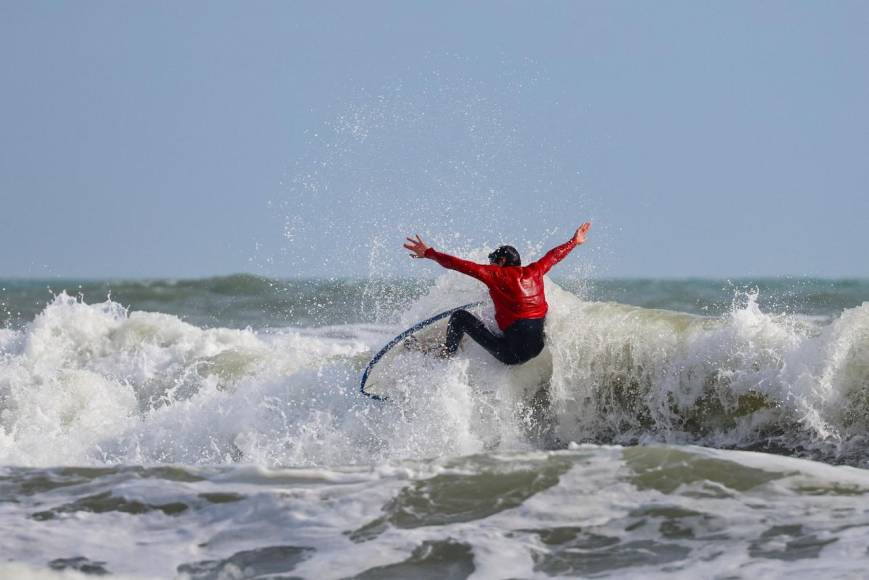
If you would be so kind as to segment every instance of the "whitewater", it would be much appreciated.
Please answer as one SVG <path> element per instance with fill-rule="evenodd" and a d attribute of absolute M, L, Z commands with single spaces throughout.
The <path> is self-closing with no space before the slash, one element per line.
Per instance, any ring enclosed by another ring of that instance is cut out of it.
<path fill-rule="evenodd" d="M 367 400 L 358 390 L 361 371 L 380 346 L 412 323 L 450 307 L 487 298 L 479 283 L 446 272 L 433 282 L 367 281 L 282 282 L 246 277 L 191 281 L 32 284 L 3 282 L 0 346 L 0 576 L 28 578 L 103 574 L 137 578 L 322 578 L 781 577 L 860 577 L 867 566 L 869 467 L 869 285 L 863 282 L 802 282 L 802 296 L 757 285 L 735 288 L 712 280 L 651 285 L 648 281 L 612 281 L 608 294 L 582 284 L 547 279 L 547 343 L 553 373 L 541 391 L 469 344 L 457 359 L 407 366 L 401 379 L 405 396 L 385 402 Z"/>

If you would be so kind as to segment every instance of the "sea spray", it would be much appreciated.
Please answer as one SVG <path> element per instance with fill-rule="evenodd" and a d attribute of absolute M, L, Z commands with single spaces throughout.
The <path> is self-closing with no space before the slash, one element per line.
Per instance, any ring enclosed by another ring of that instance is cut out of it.
<path fill-rule="evenodd" d="M 559 447 L 570 441 L 633 443 L 639 441 L 690 442 L 713 446 L 777 449 L 861 465 L 867 462 L 863 435 L 869 418 L 867 361 L 869 305 L 847 309 L 832 321 L 762 311 L 757 293 L 742 294 L 727 313 L 713 317 L 586 300 L 547 280 L 550 308 L 546 330 L 552 374 L 544 389 L 516 383 L 515 376 L 471 343 L 457 359 L 409 366 L 404 399 L 382 405 L 358 395 L 359 374 L 373 351 L 408 324 L 445 308 L 487 298 L 478 283 L 447 272 L 401 308 L 392 308 L 391 324 L 363 323 L 254 329 L 202 328 L 165 313 L 130 310 L 111 300 L 91 304 L 62 292 L 27 325 L 0 334 L 0 455 L 4 464 L 36 465 L 130 463 L 177 463 L 200 464 L 251 462 L 270 465 L 340 465 L 432 456 Z M 494 325 L 490 306 L 482 311 L 486 323 Z"/>
<path fill-rule="evenodd" d="M 627 442 L 640 440 L 693 441 L 716 446 L 755 446 L 772 440 L 798 448 L 811 447 L 824 441 L 859 436 L 852 427 L 867 417 L 853 401 L 865 400 L 869 379 L 866 361 L 869 304 L 850 309 L 826 327 L 792 315 L 768 315 L 759 309 L 756 294 L 748 294 L 726 316 L 711 318 L 611 304 L 581 302 L 553 287 L 553 308 L 547 326 L 555 359 L 551 396 L 558 413 L 560 430 L 564 439 Z"/>
<path fill-rule="evenodd" d="M 234 456 L 230 448 L 208 439 L 213 437 L 214 420 L 229 412 L 221 405 L 241 386 L 288 376 L 337 356 L 346 357 L 366 349 L 361 340 L 337 338 L 319 341 L 300 332 L 256 335 L 252 330 L 202 329 L 162 313 L 131 312 L 111 300 L 92 306 L 61 292 L 28 326 L 6 338 L 0 362 L 0 418 L 3 436 L 2 463 L 57 464 L 127 461 L 224 461 Z M 196 423 L 191 411 L 210 407 L 212 415 Z M 161 426 L 170 416 L 175 424 L 164 431 Z M 142 446 L 151 441 L 152 448 L 142 456 Z M 192 438 L 186 441 L 178 438 L 180 430 Z"/>

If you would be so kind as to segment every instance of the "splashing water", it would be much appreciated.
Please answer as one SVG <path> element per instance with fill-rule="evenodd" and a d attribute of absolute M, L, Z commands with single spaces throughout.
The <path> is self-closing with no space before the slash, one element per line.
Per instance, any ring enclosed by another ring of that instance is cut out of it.
<path fill-rule="evenodd" d="M 767 313 L 757 292 L 741 293 L 721 315 L 709 316 L 589 300 L 547 280 L 550 308 L 546 329 L 552 373 L 542 394 L 470 344 L 457 359 L 411 364 L 403 379 L 408 397 L 380 404 L 358 394 L 359 375 L 374 350 L 410 323 L 451 306 L 486 298 L 475 281 L 447 272 L 432 283 L 331 283 L 283 285 L 247 278 L 128 286 L 150 309 L 161 303 L 172 313 L 126 308 L 114 300 L 92 303 L 60 292 L 29 321 L 0 330 L 0 494 L 11 501 L 0 502 L 1 576 L 56 577 L 50 570 L 143 577 L 428 577 L 673 576 L 674 565 L 686 578 L 746 574 L 851 576 L 866 568 L 866 517 L 861 503 L 869 487 L 864 471 L 800 459 L 716 448 L 761 449 L 865 466 L 869 405 L 869 303 L 846 308 L 836 317 Z M 183 306 L 198 300 L 223 305 L 226 320 L 242 320 L 254 300 L 279 306 L 295 299 L 290 326 L 253 316 L 254 327 L 230 328 Z M 245 306 L 232 306 L 233 293 Z"/>
<path fill-rule="evenodd" d="M 243 461 L 277 465 L 336 465 L 473 453 L 485 450 L 525 450 L 542 444 L 532 434 L 542 420 L 553 435 L 547 445 L 570 441 L 630 443 L 640 441 L 692 442 L 725 447 L 780 447 L 794 452 L 812 450 L 824 459 L 862 464 L 867 460 L 860 448 L 869 415 L 869 337 L 869 305 L 852 308 L 827 324 L 793 315 L 772 315 L 760 311 L 756 294 L 746 294 L 725 316 L 708 317 L 584 300 L 548 281 L 550 309 L 546 329 L 553 367 L 547 393 L 552 412 L 541 418 L 536 400 L 478 349 L 436 368 L 423 366 L 406 378 L 413 396 L 397 404 L 375 404 L 357 395 L 358 376 L 372 350 L 410 322 L 459 303 L 484 298 L 474 282 L 450 274 L 440 277 L 428 292 L 409 302 L 394 324 L 363 323 L 261 330 L 197 327 L 167 313 L 128 311 L 115 301 L 91 305 L 61 292 L 30 324 L 0 334 L 0 463 L 28 465 L 144 463 L 208 464 Z"/>

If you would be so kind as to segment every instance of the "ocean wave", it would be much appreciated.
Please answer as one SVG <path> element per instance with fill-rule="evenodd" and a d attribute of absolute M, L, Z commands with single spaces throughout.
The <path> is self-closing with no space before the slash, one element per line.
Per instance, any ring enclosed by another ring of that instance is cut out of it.
<path fill-rule="evenodd" d="M 108 299 L 131 307 L 135 310 L 171 314 L 202 327 L 258 328 L 279 328 L 285 326 L 317 326 L 382 321 L 403 308 L 432 284 L 429 280 L 309 279 L 283 280 L 245 274 L 195 279 L 113 280 L 0 280 L 0 327 L 23 326 L 32 320 L 62 291 L 92 304 Z"/>
<path fill-rule="evenodd" d="M 410 365 L 402 379 L 408 398 L 381 404 L 358 395 L 358 376 L 373 351 L 405 325 L 444 308 L 484 297 L 475 282 L 450 274 L 440 277 L 429 291 L 392 314 L 397 324 L 349 324 L 264 330 L 198 327 L 167 313 L 131 311 L 112 300 L 91 304 L 61 292 L 28 325 L 0 333 L 0 463 L 28 465 L 142 463 L 211 464 L 243 461 L 271 465 L 328 465 L 383 462 L 395 459 L 562 446 L 571 441 L 600 443 L 687 442 L 711 446 L 777 450 L 862 465 L 869 461 L 864 443 L 869 414 L 869 303 L 847 310 L 829 322 L 761 311 L 756 293 L 741 294 L 727 314 L 714 317 L 585 300 L 548 281 L 550 309 L 546 329 L 552 373 L 540 392 L 471 344 L 453 361 Z"/>
<path fill-rule="evenodd" d="M 869 304 L 847 310 L 827 326 L 793 315 L 772 315 L 760 311 L 755 294 L 747 294 L 725 316 L 712 318 L 609 304 L 586 303 L 561 295 L 564 307 L 553 312 L 551 343 L 555 361 L 551 392 L 565 437 L 577 440 L 638 440 L 652 435 L 667 440 L 687 439 L 717 445 L 752 445 L 768 442 L 796 447 L 811 442 L 838 442 L 861 437 L 865 429 L 862 412 L 853 413 L 855 398 L 865 397 L 869 383 Z"/>
<path fill-rule="evenodd" d="M 289 577 L 316 578 L 547 578 L 551 577 L 676 578 L 742 577 L 859 578 L 866 566 L 867 516 L 864 508 L 869 479 L 863 470 L 759 453 L 680 446 L 653 445 L 632 447 L 573 445 L 565 451 L 496 453 L 391 462 L 369 467 L 269 468 L 258 466 L 229 466 L 0 468 L 0 491 L 9 499 L 0 522 L 6 553 L 21 563 L 0 563 L 0 576 L 54 578 L 46 569 L 143 578 Z"/>

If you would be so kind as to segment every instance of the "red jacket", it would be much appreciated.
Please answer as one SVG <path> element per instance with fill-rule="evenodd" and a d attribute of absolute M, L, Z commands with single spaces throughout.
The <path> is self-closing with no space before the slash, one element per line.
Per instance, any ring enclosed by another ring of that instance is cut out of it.
<path fill-rule="evenodd" d="M 543 276 L 557 263 L 567 256 L 577 244 L 571 240 L 551 250 L 537 261 L 526 266 L 514 266 L 482 265 L 439 252 L 431 248 L 426 250 L 425 257 L 434 259 L 442 266 L 471 276 L 483 282 L 488 288 L 495 307 L 495 318 L 501 330 L 505 330 L 517 320 L 543 318 L 549 309 L 545 298 Z"/>

